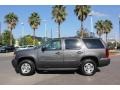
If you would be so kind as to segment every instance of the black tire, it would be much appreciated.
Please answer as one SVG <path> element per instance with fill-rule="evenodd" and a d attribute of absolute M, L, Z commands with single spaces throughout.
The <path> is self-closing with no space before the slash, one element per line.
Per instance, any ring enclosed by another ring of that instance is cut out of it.
<path fill-rule="evenodd" d="M 96 72 L 96 67 L 97 69 L 96 64 L 93 60 L 89 59 L 84 59 L 81 64 L 80 69 L 81 69 L 81 73 L 86 76 L 91 76 L 95 74 Z M 87 68 L 87 66 L 88 66 L 88 67 Z M 90 66 L 90 67 L 89 68 L 89 66 Z"/>
<path fill-rule="evenodd" d="M 35 66 L 34 62 L 33 62 L 30 60 L 24 60 L 20 62 L 18 68 L 20 74 L 24 76 L 29 76 L 35 74 Z M 27 64 L 30 68 L 28 69 L 31 69 L 27 72 L 24 72 L 22 69 L 23 66 L 24 68 L 25 64 Z"/>

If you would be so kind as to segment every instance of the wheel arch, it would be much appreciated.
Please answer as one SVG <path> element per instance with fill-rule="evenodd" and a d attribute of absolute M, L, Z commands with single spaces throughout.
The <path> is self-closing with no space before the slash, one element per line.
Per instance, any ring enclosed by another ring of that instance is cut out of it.
<path fill-rule="evenodd" d="M 19 58 L 17 64 L 18 64 L 22 61 L 26 59 L 30 60 L 31 61 L 36 65 L 35 60 L 33 57 L 28 57 L 30 56 L 26 57 L 23 57 Z"/>
<path fill-rule="evenodd" d="M 98 67 L 99 65 L 98 58 L 95 56 L 84 56 L 86 57 L 82 57 L 80 61 L 81 62 L 86 59 L 90 59 L 94 61 Z"/>

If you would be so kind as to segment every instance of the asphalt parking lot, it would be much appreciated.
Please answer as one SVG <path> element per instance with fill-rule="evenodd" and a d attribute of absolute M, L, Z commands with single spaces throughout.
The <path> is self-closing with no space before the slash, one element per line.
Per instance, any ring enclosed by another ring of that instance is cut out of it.
<path fill-rule="evenodd" d="M 115 56 L 111 57 L 111 64 L 109 66 L 100 68 L 100 70 L 93 76 L 84 76 L 79 74 L 74 71 L 51 71 L 47 72 L 47 71 L 39 73 L 34 74 L 36 75 L 30 76 L 22 76 L 18 74 L 17 75 L 15 71 L 11 64 L 11 61 L 13 57 L 11 53 L 9 54 L 0 54 L 0 84 L 3 85 L 116 85 L 120 85 L 120 56 Z"/>

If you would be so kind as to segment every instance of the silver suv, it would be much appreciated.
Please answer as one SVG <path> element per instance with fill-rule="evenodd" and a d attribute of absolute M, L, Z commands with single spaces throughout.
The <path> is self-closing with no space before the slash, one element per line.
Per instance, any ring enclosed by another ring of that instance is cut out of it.
<path fill-rule="evenodd" d="M 13 65 L 17 73 L 21 73 L 20 74 L 25 76 L 32 75 L 37 71 L 44 70 L 77 70 L 81 72 L 85 75 L 90 76 L 95 74 L 98 66 L 99 67 L 106 66 L 110 64 L 109 54 L 108 49 L 107 49 L 105 44 L 101 39 L 97 38 L 82 38 L 84 39 L 76 38 L 57 38 L 50 40 L 43 44 L 43 45 L 36 47 L 32 49 L 18 51 L 15 53 L 15 57 L 12 61 L 12 65 Z"/>

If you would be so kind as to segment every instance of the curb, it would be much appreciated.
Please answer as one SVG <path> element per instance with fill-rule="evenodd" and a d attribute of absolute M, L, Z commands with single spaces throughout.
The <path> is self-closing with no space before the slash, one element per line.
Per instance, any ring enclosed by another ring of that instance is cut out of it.
<path fill-rule="evenodd" d="M 0 53 L 0 57 L 11 56 L 13 56 L 15 54 L 12 52 L 8 53 Z"/>
<path fill-rule="evenodd" d="M 120 54 L 115 54 L 117 55 L 110 55 L 110 57 L 120 56 Z"/>

